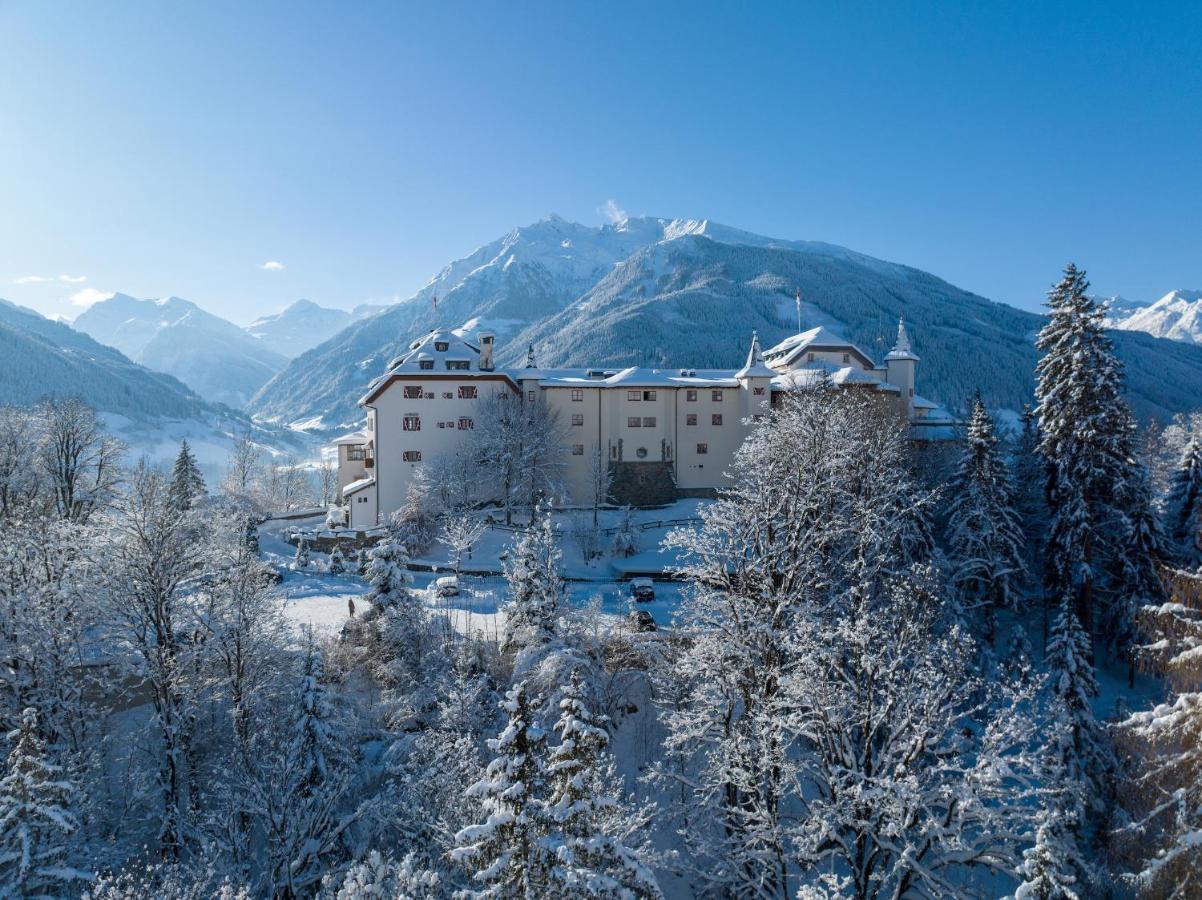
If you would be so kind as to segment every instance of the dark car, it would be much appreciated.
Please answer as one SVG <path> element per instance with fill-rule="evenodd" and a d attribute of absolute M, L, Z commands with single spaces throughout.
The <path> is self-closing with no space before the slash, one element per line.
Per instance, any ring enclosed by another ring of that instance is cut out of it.
<path fill-rule="evenodd" d="M 648 602 L 655 599 L 655 591 L 653 582 L 650 578 L 642 577 L 631 579 L 629 591 L 631 596 L 636 602 Z"/>

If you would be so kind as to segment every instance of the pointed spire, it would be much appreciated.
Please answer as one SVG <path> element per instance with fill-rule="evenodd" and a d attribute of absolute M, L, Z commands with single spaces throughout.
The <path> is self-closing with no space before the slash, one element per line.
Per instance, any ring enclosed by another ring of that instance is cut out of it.
<path fill-rule="evenodd" d="M 916 361 L 918 358 L 912 351 L 909 338 L 905 329 L 904 316 L 899 318 L 898 332 L 896 341 L 894 346 L 886 357 L 888 359 L 911 359 Z"/>
<path fill-rule="evenodd" d="M 753 331 L 751 343 L 745 366 L 735 374 L 735 378 L 745 378 L 750 376 L 761 377 L 774 377 L 777 373 L 766 366 L 761 350 L 757 332 Z"/>
<path fill-rule="evenodd" d="M 533 343 L 531 341 L 528 346 L 526 367 L 531 369 L 536 368 L 535 355 Z"/>

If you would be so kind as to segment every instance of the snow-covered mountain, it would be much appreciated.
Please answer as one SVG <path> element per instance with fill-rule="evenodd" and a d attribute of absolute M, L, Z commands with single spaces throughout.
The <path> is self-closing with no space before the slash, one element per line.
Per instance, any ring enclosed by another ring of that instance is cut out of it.
<path fill-rule="evenodd" d="M 169 462 L 177 451 L 180 439 L 187 438 L 202 462 L 213 474 L 223 466 L 234 433 L 251 433 L 265 448 L 304 455 L 308 444 L 300 435 L 256 425 L 245 415 L 205 401 L 177 379 L 136 364 L 120 352 L 63 323 L 50 320 L 31 310 L 0 299 L 0 404 L 30 406 L 47 396 L 78 396 L 101 413 L 112 430 L 129 445 L 132 457 L 145 456 L 160 462 Z"/>
<path fill-rule="evenodd" d="M 1142 306 L 1121 306 L 1111 303 L 1111 320 L 1114 328 L 1129 331 L 1139 331 L 1158 337 L 1196 344 L 1202 344 L 1202 291 L 1174 290 L 1151 304 Z"/>
<path fill-rule="evenodd" d="M 260 342 L 262 346 L 289 359 L 293 358 L 332 337 L 353 322 L 379 312 L 387 307 L 367 304 L 358 306 L 349 312 L 344 310 L 324 307 L 307 299 L 299 299 L 279 313 L 262 317 L 246 327 L 245 331 Z"/>
<path fill-rule="evenodd" d="M 143 300 L 119 293 L 90 307 L 74 321 L 73 327 L 119 350 L 134 361 L 151 369 L 173 375 L 205 399 L 239 408 L 274 374 L 286 365 L 287 358 L 249 335 L 235 324 L 205 311 L 192 302 L 176 297 L 154 300 Z"/>
<path fill-rule="evenodd" d="M 1034 340 L 1043 317 L 991 301 L 916 269 L 820 242 L 775 240 L 703 220 L 633 219 L 595 229 L 553 217 L 515 230 L 445 268 L 412 297 L 348 328 L 297 358 L 260 390 L 247 408 L 265 419 L 333 428 L 356 423 L 362 415 L 354 403 L 366 385 L 409 341 L 434 327 L 489 328 L 498 333 L 498 361 L 506 365 L 522 361 L 531 342 L 540 365 L 646 365 L 739 366 L 754 328 L 769 345 L 798 330 L 793 293 L 800 287 L 803 298 L 802 326 L 826 325 L 881 357 L 892 343 L 898 317 L 904 314 L 922 362 L 919 374 L 923 394 L 958 408 L 979 388 L 992 406 L 1016 410 L 1033 395 Z M 1115 334 L 1120 355 L 1127 361 L 1132 401 L 1138 416 L 1165 415 L 1196 406 L 1202 387 L 1202 350 L 1133 333 Z"/>

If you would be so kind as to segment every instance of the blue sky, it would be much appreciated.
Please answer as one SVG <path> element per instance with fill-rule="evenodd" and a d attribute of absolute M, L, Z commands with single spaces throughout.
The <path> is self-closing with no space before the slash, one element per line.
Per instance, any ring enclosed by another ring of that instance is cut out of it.
<path fill-rule="evenodd" d="M 1035 309 L 1065 260 L 1086 266 L 1098 291 L 1149 300 L 1173 288 L 1202 288 L 1202 65 L 1202 7 L 1185 3 L 801 4 L 534 3 L 480 4 L 161 2 L 68 3 L 0 1 L 0 296 L 55 314 L 75 314 L 90 296 L 119 289 L 143 297 L 177 294 L 242 323 L 303 296 L 340 307 L 407 297 L 453 257 L 550 212 L 597 225 L 609 200 L 631 215 L 704 217 L 761 234 L 828 241 L 922 268 L 997 300 Z"/>

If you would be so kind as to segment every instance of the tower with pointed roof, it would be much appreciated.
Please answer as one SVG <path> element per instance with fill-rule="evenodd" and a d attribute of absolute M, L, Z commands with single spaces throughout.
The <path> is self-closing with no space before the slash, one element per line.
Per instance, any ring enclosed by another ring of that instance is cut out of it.
<path fill-rule="evenodd" d="M 887 381 L 900 389 L 903 409 L 908 422 L 914 415 L 916 368 L 919 358 L 913 353 L 903 318 L 899 319 L 897 339 L 892 349 L 885 357 L 886 374 Z"/>
<path fill-rule="evenodd" d="M 745 365 L 735 373 L 735 378 L 742 389 L 744 396 L 744 416 L 762 415 L 769 410 L 771 398 L 771 382 L 777 373 L 766 365 L 761 350 L 757 332 L 753 331 L 751 343 Z"/>

